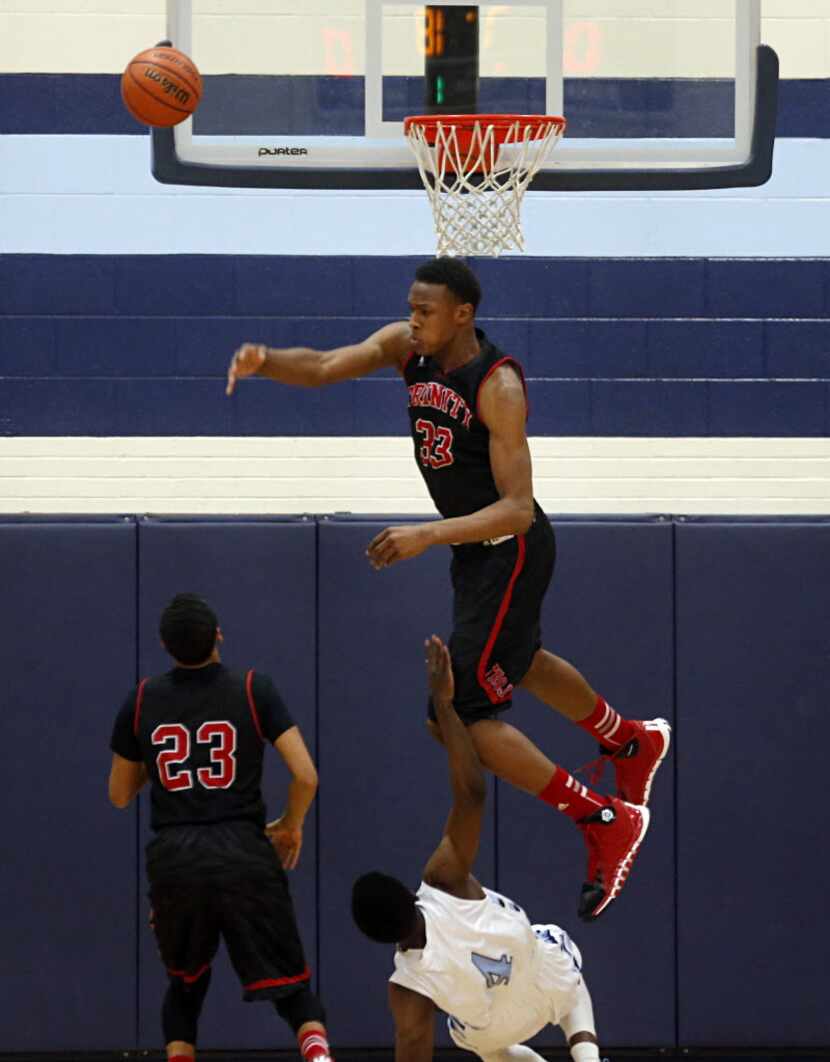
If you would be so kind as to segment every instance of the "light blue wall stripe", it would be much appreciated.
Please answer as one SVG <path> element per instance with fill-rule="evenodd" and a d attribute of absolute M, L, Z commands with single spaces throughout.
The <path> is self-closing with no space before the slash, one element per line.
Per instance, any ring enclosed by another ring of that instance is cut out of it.
<path fill-rule="evenodd" d="M 435 252 L 432 222 L 425 194 L 411 192 L 357 193 L 197 189 L 179 189 L 157 184 L 149 173 L 149 139 L 125 136 L 0 136 L 0 253 L 173 253 L 423 255 Z M 542 256 L 827 256 L 830 252 L 830 140 L 778 140 L 773 179 L 763 188 L 691 193 L 530 194 L 524 214 L 528 254 Z"/>

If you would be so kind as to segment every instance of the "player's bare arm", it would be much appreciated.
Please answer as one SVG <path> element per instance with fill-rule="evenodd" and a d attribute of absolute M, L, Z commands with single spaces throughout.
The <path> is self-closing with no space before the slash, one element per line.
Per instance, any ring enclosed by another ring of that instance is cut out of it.
<path fill-rule="evenodd" d="M 479 849 L 481 828 L 487 793 L 485 776 L 468 731 L 458 716 L 453 705 L 454 683 L 451 660 L 448 649 L 438 637 L 434 635 L 426 642 L 427 666 L 430 689 L 437 719 L 447 752 L 453 802 L 441 841 L 424 868 L 423 879 L 427 884 L 464 899 L 478 899 L 484 895 L 479 884 L 471 873 Z"/>
<path fill-rule="evenodd" d="M 267 825 L 266 832 L 275 848 L 285 869 L 291 870 L 296 867 L 301 852 L 305 817 L 314 799 L 318 784 L 317 771 L 300 731 L 295 725 L 282 734 L 273 744 L 285 763 L 291 775 L 286 808 L 282 816 Z"/>
<path fill-rule="evenodd" d="M 430 999 L 409 989 L 394 983 L 389 983 L 389 1003 L 395 1027 L 395 1062 L 431 1062 L 433 1055 L 435 1005 Z"/>
<path fill-rule="evenodd" d="M 462 517 L 387 528 L 372 540 L 366 552 L 372 565 L 378 571 L 398 561 L 417 556 L 433 545 L 478 542 L 507 535 L 526 533 L 533 519 L 532 465 L 525 427 L 527 404 L 521 381 L 513 369 L 506 365 L 498 368 L 482 386 L 479 398 L 479 412 L 490 433 L 490 461 L 499 500 L 484 508 Z"/>
<path fill-rule="evenodd" d="M 291 385 L 313 388 L 369 375 L 387 366 L 401 367 L 412 345 L 410 329 L 408 322 L 400 321 L 386 325 L 359 343 L 324 351 L 304 347 L 286 348 L 270 348 L 262 344 L 245 343 L 235 352 L 228 368 L 226 394 L 231 396 L 238 380 L 255 375 Z"/>
<path fill-rule="evenodd" d="M 109 778 L 109 799 L 116 808 L 126 809 L 148 780 L 148 774 L 144 763 L 129 760 L 113 752 L 111 768 Z"/>

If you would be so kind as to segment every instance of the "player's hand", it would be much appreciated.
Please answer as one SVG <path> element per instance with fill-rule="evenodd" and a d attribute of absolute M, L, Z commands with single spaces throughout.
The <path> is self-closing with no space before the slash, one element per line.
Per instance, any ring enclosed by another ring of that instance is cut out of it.
<path fill-rule="evenodd" d="M 424 552 L 430 545 L 429 524 L 399 526 L 387 528 L 378 534 L 369 544 L 366 554 L 373 568 L 379 570 L 388 567 L 398 561 L 413 558 Z"/>
<path fill-rule="evenodd" d="M 286 821 L 283 816 L 266 826 L 265 832 L 278 855 L 284 869 L 293 870 L 297 865 L 302 847 L 303 827 Z"/>
<path fill-rule="evenodd" d="M 448 649 L 438 636 L 434 635 L 425 641 L 427 671 L 430 691 L 434 702 L 448 703 L 452 705 L 455 689 L 451 657 Z"/>
<path fill-rule="evenodd" d="M 237 380 L 253 375 L 261 368 L 265 361 L 267 349 L 265 345 L 246 343 L 236 350 L 228 367 L 227 378 L 226 395 L 229 396 L 233 393 Z"/>

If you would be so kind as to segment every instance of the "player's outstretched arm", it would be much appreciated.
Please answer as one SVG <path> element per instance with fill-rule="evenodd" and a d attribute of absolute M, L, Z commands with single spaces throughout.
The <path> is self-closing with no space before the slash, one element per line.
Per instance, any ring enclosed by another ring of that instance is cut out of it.
<path fill-rule="evenodd" d="M 405 987 L 389 982 L 389 1003 L 395 1026 L 395 1062 L 431 1062 L 433 1057 L 434 1039 L 434 1024 L 435 1006 L 430 999 Z"/>
<path fill-rule="evenodd" d="M 453 893 L 464 889 L 478 853 L 483 815 L 486 802 L 487 790 L 485 775 L 469 734 L 453 707 L 454 683 L 449 649 L 434 634 L 426 643 L 429 683 L 437 720 L 447 752 L 453 801 L 441 842 L 426 865 L 423 876 L 425 882 Z"/>
<path fill-rule="evenodd" d="M 285 348 L 270 348 L 262 344 L 245 343 L 235 352 L 228 368 L 226 394 L 231 396 L 238 380 L 256 375 L 287 384 L 306 387 L 321 387 L 329 384 L 362 377 L 388 366 L 401 367 L 411 347 L 411 337 L 408 323 L 401 321 L 384 326 L 360 343 L 323 351 L 305 347 Z"/>
<path fill-rule="evenodd" d="M 284 868 L 290 870 L 296 867 L 301 851 L 305 817 L 315 797 L 318 785 L 317 771 L 298 726 L 294 726 L 282 733 L 273 744 L 291 773 L 291 778 L 285 812 L 281 817 L 268 825 L 266 831 L 280 858 Z"/>

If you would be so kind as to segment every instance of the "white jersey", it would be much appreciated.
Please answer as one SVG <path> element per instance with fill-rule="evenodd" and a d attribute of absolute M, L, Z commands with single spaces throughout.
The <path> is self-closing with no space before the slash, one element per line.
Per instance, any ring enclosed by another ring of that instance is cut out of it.
<path fill-rule="evenodd" d="M 449 1026 L 454 1040 L 462 1047 L 485 1041 L 492 1047 L 505 1047 L 528 1039 L 549 1023 L 556 1023 L 573 1006 L 574 994 L 581 981 L 579 952 L 559 927 L 532 927 L 522 907 L 507 898 L 486 888 L 483 900 L 464 900 L 422 883 L 417 893 L 417 903 L 425 918 L 426 944 L 422 950 L 397 950 L 391 981 L 427 997 L 450 1016 Z"/>

